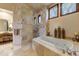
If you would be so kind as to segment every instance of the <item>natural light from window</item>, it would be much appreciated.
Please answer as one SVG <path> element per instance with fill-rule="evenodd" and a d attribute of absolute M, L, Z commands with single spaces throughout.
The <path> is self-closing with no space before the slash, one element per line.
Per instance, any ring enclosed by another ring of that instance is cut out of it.
<path fill-rule="evenodd" d="M 50 9 L 50 18 L 57 17 L 57 4 L 56 6 Z"/>
<path fill-rule="evenodd" d="M 41 23 L 41 16 L 39 14 L 38 19 L 38 23 Z"/>
<path fill-rule="evenodd" d="M 76 3 L 63 3 L 62 6 L 62 15 L 69 13 L 77 11 L 76 10 Z"/>

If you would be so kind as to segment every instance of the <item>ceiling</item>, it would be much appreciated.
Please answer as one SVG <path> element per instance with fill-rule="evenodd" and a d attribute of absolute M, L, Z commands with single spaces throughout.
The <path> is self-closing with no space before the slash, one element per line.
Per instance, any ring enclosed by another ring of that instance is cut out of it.
<path fill-rule="evenodd" d="M 25 4 L 28 6 L 37 12 L 38 12 L 44 8 L 45 7 L 49 6 L 51 4 L 49 3 L 28 3 L 30 4 Z"/>
<path fill-rule="evenodd" d="M 30 9 L 35 11 L 38 12 L 41 10 L 43 10 L 41 9 L 48 6 L 52 3 L 0 3 L 0 8 L 1 8 L 9 10 L 14 11 L 17 5 L 19 7 L 21 5 L 27 7 L 31 8 Z"/>
<path fill-rule="evenodd" d="M 0 8 L 3 8 L 4 9 L 13 11 L 15 8 L 16 4 L 12 3 L 0 3 Z"/>

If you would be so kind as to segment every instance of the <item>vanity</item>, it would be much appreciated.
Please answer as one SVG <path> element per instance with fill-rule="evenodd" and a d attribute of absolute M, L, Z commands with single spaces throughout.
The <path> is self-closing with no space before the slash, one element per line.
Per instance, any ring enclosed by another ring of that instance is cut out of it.
<path fill-rule="evenodd" d="M 68 40 L 60 39 L 46 36 L 42 36 L 40 37 L 34 38 L 32 44 L 33 42 L 33 47 L 32 45 L 33 48 L 36 52 L 38 56 L 68 56 L 77 55 L 75 56 L 79 55 L 77 52 L 79 51 L 79 47 L 73 44 L 73 42 Z"/>
<path fill-rule="evenodd" d="M 11 41 L 12 41 L 12 32 L 10 31 L 5 32 L 4 30 L 4 32 L 0 32 L 0 43 Z"/>

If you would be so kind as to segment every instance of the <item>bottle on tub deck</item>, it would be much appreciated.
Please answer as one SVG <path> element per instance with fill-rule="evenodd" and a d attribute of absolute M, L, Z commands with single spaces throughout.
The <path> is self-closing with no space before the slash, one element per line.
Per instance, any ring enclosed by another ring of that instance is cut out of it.
<path fill-rule="evenodd" d="M 57 28 L 55 28 L 54 31 L 54 37 L 57 38 Z"/>
<path fill-rule="evenodd" d="M 66 37 L 65 29 L 63 27 L 61 30 L 61 38 L 63 39 L 67 38 Z"/>
<path fill-rule="evenodd" d="M 57 37 L 60 38 L 61 38 L 61 27 L 58 27 L 57 33 Z"/>
<path fill-rule="evenodd" d="M 79 41 L 79 32 L 75 32 L 75 38 L 78 43 Z"/>

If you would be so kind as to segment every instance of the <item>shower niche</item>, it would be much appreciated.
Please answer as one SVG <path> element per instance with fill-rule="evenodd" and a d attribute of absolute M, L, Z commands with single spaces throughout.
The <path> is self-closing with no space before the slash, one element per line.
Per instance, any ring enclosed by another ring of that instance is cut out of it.
<path fill-rule="evenodd" d="M 20 29 L 14 29 L 14 35 L 20 35 Z"/>

